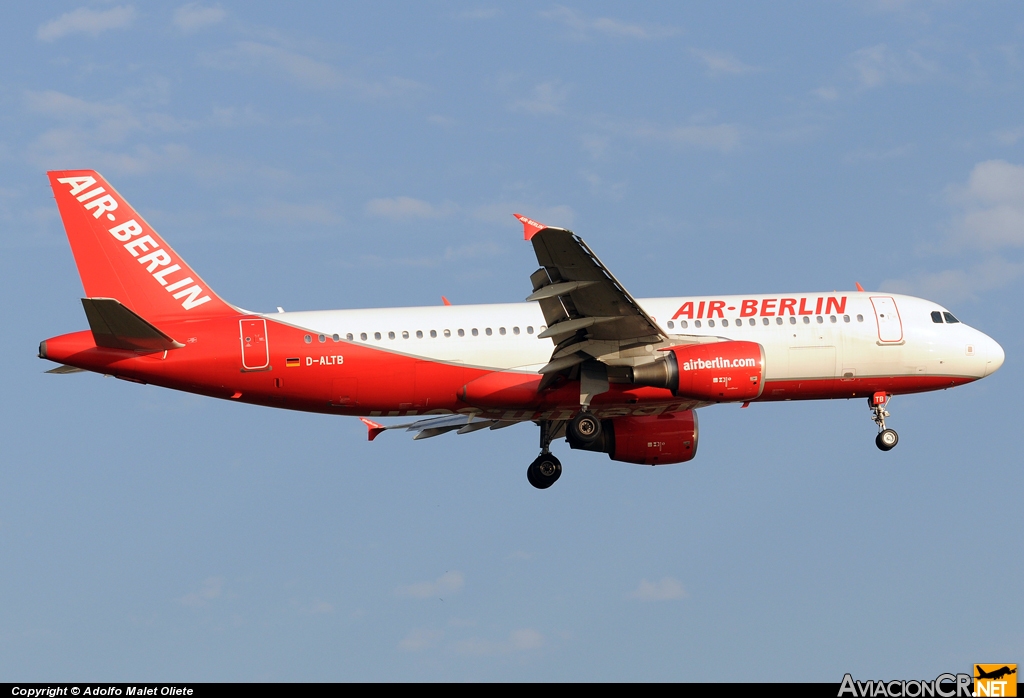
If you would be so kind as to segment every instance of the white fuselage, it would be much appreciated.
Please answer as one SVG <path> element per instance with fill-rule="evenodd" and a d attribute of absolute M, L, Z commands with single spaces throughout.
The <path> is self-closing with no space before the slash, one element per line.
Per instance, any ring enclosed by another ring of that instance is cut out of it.
<path fill-rule="evenodd" d="M 977 379 L 994 372 L 1003 362 L 1003 351 L 993 339 L 961 322 L 946 322 L 948 311 L 934 302 L 903 295 L 860 292 L 639 299 L 639 303 L 670 337 L 679 336 L 753 341 L 765 347 L 765 381 L 878 376 L 951 376 Z M 313 342 L 349 341 L 384 350 L 441 362 L 507 370 L 535 371 L 550 360 L 553 347 L 551 340 L 536 337 L 546 326 L 537 303 L 498 304 L 269 313 L 267 317 L 310 331 Z M 932 321 L 934 312 L 942 314 L 942 323 Z"/>

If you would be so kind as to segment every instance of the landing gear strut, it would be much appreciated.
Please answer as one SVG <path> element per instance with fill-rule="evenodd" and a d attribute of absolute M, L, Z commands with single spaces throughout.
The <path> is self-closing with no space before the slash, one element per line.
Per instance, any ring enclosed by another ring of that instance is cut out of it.
<path fill-rule="evenodd" d="M 562 470 L 560 462 L 549 450 L 549 446 L 555 435 L 557 428 L 551 421 L 543 421 L 539 422 L 540 430 L 540 440 L 541 454 L 528 466 L 527 477 L 530 484 L 539 489 L 546 489 L 555 483 L 560 476 Z"/>
<path fill-rule="evenodd" d="M 897 445 L 898 441 L 898 435 L 896 431 L 886 427 L 885 419 L 891 416 L 886 408 L 891 396 L 883 392 L 878 392 L 868 399 L 868 404 L 872 411 L 872 419 L 878 426 L 879 432 L 875 440 L 876 446 L 883 451 L 889 451 Z"/>

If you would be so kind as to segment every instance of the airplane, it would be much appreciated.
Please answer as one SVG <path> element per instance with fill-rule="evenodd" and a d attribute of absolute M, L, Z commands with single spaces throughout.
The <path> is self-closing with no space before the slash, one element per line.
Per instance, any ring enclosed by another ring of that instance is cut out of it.
<path fill-rule="evenodd" d="M 405 429 L 420 439 L 455 431 L 461 434 L 531 422 L 540 427 L 540 455 L 527 467 L 527 480 L 538 489 L 549 488 L 563 470 L 549 446 L 563 437 L 571 448 L 606 453 L 614 461 L 651 465 L 687 462 L 696 455 L 699 434 L 697 409 L 715 404 L 866 397 L 877 430 L 876 445 L 885 452 L 897 445 L 899 435 L 886 424 L 891 396 L 946 389 L 982 379 L 1000 368 L 1005 354 L 997 341 L 959 321 L 949 310 L 929 300 L 883 292 L 802 293 L 635 299 L 577 234 L 515 213 L 541 267 L 530 276 L 531 294 L 518 303 L 388 308 L 264 313 L 246 310 L 222 300 L 97 171 L 73 170 L 47 173 L 85 291 L 82 302 L 90 329 L 49 338 L 39 344 L 39 357 L 61 364 L 48 373 L 91 371 L 125 380 L 256 405 L 362 418 L 371 441 L 386 430 Z M 402 423 L 384 425 L 378 418 L 403 417 Z"/>

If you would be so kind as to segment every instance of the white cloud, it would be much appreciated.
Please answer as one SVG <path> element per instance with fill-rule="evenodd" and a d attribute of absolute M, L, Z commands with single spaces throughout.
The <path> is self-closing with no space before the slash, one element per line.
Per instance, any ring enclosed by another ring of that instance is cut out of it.
<path fill-rule="evenodd" d="M 736 57 L 729 54 L 692 48 L 690 53 L 703 62 L 711 78 L 723 75 L 735 75 L 762 72 L 763 68 L 745 64 Z"/>
<path fill-rule="evenodd" d="M 458 592 L 464 587 L 464 575 L 458 571 L 449 571 L 433 581 L 425 581 L 399 587 L 396 592 L 399 596 L 423 599 L 450 595 Z"/>
<path fill-rule="evenodd" d="M 1005 287 L 1024 275 L 1024 263 L 1011 262 L 998 257 L 992 257 L 964 269 L 948 269 L 937 272 L 922 272 L 903 279 L 887 279 L 880 284 L 880 290 L 893 293 L 902 293 L 930 299 L 949 305 L 970 300 L 977 300 L 981 293 Z"/>
<path fill-rule="evenodd" d="M 890 83 L 905 84 L 918 82 L 937 72 L 938 68 L 935 63 L 927 60 L 914 50 L 907 50 L 901 54 L 893 51 L 883 44 L 862 48 L 850 55 L 848 62 L 861 86 L 865 88 L 879 87 Z"/>
<path fill-rule="evenodd" d="M 522 224 L 515 219 L 512 214 L 517 212 L 550 226 L 569 228 L 573 225 L 575 215 L 573 209 L 566 205 L 543 206 L 521 201 L 507 201 L 491 204 L 482 205 L 474 209 L 472 214 L 474 218 L 480 221 L 500 225 L 515 225 L 522 229 Z"/>
<path fill-rule="evenodd" d="M 557 80 L 542 82 L 535 86 L 531 94 L 515 101 L 511 105 L 513 109 L 537 115 L 557 115 L 563 113 L 563 107 L 569 90 Z"/>
<path fill-rule="evenodd" d="M 372 199 L 366 204 L 365 209 L 368 215 L 387 218 L 394 220 L 432 219 L 443 218 L 457 211 L 458 207 L 452 202 L 445 202 L 439 205 L 435 205 L 423 200 L 410 197 L 400 196 L 398 197 Z"/>
<path fill-rule="evenodd" d="M 226 17 L 226 11 L 218 6 L 203 6 L 194 2 L 181 6 L 175 10 L 173 24 L 186 33 L 194 32 L 218 23 Z"/>
<path fill-rule="evenodd" d="M 839 96 L 838 90 L 834 87 L 828 86 L 824 86 L 811 91 L 812 94 L 825 101 L 835 101 Z"/>
<path fill-rule="evenodd" d="M 1000 160 L 992 160 L 977 164 L 971 172 L 967 186 L 950 188 L 951 199 L 966 206 L 963 215 L 954 221 L 954 236 L 963 247 L 987 249 L 1024 246 L 1024 166 L 1016 165 Z"/>
<path fill-rule="evenodd" d="M 664 601 L 685 598 L 687 594 L 680 581 L 670 577 L 666 577 L 653 583 L 645 579 L 641 580 L 637 589 L 630 594 L 631 597 L 643 601 Z"/>
<path fill-rule="evenodd" d="M 999 160 L 991 160 L 975 164 L 966 184 L 947 187 L 947 197 L 959 210 L 953 217 L 945 238 L 935 251 L 950 253 L 965 259 L 962 266 L 934 272 L 920 272 L 901 279 L 889 279 L 880 284 L 883 290 L 927 297 L 949 303 L 977 299 L 979 294 L 1007 286 L 1024 276 L 1024 263 L 1012 258 L 1024 244 L 1024 167 Z"/>
<path fill-rule="evenodd" d="M 422 651 L 436 646 L 444 636 L 443 631 L 427 628 L 413 629 L 400 641 L 398 647 L 403 650 L 413 652 Z"/>
<path fill-rule="evenodd" d="M 501 9 L 497 8 L 478 8 L 476 9 L 466 10 L 457 15 L 459 19 L 474 20 L 484 20 L 493 19 L 502 15 L 503 13 Z"/>
<path fill-rule="evenodd" d="M 677 28 L 662 25 L 640 24 L 628 23 L 621 20 L 605 17 L 591 18 L 577 11 L 564 7 L 558 7 L 552 10 L 540 12 L 540 16 L 546 19 L 558 22 L 567 27 L 574 38 L 579 40 L 587 38 L 593 34 L 599 34 L 612 37 L 643 40 L 662 38 L 676 35 L 680 33 Z"/>
<path fill-rule="evenodd" d="M 739 147 L 741 138 L 739 127 L 733 124 L 724 123 L 709 125 L 693 124 L 667 127 L 650 124 L 643 124 L 632 129 L 632 135 L 639 138 L 666 142 L 677 147 L 715 150 L 725 153 L 734 151 Z"/>
<path fill-rule="evenodd" d="M 1024 127 L 1013 128 L 1003 129 L 992 132 L 992 136 L 1001 144 L 1011 146 L 1016 144 L 1024 135 Z"/>
<path fill-rule="evenodd" d="M 533 629 L 524 628 L 512 631 L 507 639 L 503 641 L 496 641 L 474 637 L 455 643 L 453 647 L 457 653 L 476 656 L 495 655 L 503 655 L 526 652 L 538 649 L 545 644 L 545 638 L 541 633 Z"/>
<path fill-rule="evenodd" d="M 71 34 L 82 33 L 95 37 L 105 30 L 129 27 L 136 15 L 133 6 L 119 6 L 105 10 L 94 10 L 84 7 L 64 14 L 57 18 L 40 26 L 37 31 L 37 38 L 44 41 L 52 41 Z"/>
<path fill-rule="evenodd" d="M 179 602 L 183 605 L 191 607 L 200 607 L 221 596 L 223 591 L 224 579 L 221 577 L 212 577 L 205 580 L 199 590 L 186 595 L 180 598 Z"/>
<path fill-rule="evenodd" d="M 304 88 L 327 90 L 343 89 L 363 98 L 372 99 L 393 98 L 422 90 L 424 86 L 414 81 L 395 77 L 374 81 L 367 81 L 348 75 L 327 62 L 282 47 L 254 41 L 240 41 L 232 48 L 206 57 L 207 63 L 221 69 L 279 73 Z"/>

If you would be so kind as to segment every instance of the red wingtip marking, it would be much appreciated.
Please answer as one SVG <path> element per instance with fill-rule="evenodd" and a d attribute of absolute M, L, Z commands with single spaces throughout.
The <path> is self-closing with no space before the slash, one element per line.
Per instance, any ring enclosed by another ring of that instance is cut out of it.
<path fill-rule="evenodd" d="M 444 305 L 446 306 L 450 306 L 452 305 L 450 301 L 443 295 L 441 297 Z"/>
<path fill-rule="evenodd" d="M 520 214 L 516 213 L 514 215 L 524 226 L 524 239 L 528 241 L 537 233 L 546 228 L 547 226 L 534 220 Z"/>
<path fill-rule="evenodd" d="M 855 282 L 856 287 L 857 291 L 862 292 L 866 291 L 865 290 L 859 282 Z"/>
<path fill-rule="evenodd" d="M 386 427 L 366 418 L 360 417 L 360 421 L 364 423 L 368 428 L 368 441 L 372 441 L 381 433 L 386 430 Z"/>

